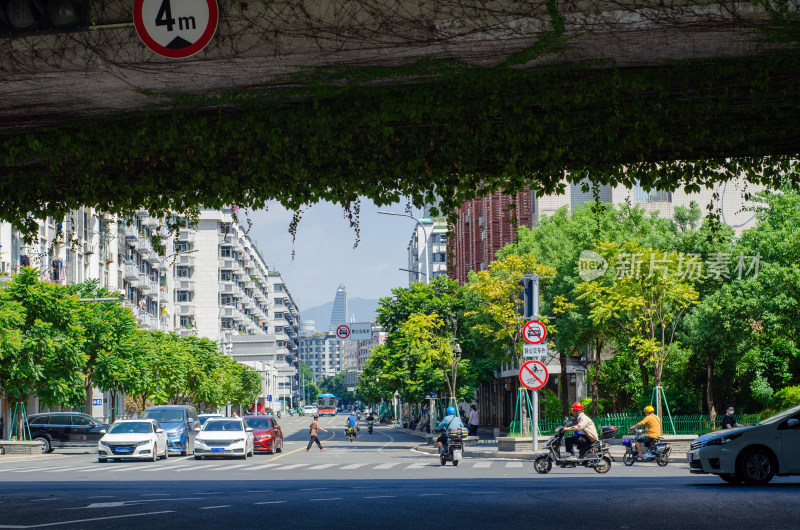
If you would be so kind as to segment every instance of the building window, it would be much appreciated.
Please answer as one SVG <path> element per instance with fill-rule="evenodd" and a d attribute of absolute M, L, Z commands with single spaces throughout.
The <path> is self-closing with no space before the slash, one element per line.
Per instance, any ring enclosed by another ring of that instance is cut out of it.
<path fill-rule="evenodd" d="M 184 329 L 193 329 L 193 321 L 192 323 L 191 317 L 185 316 L 180 316 L 180 327 Z"/>
<path fill-rule="evenodd" d="M 232 271 L 228 270 L 221 270 L 220 273 L 220 281 L 233 281 L 233 275 Z"/>
<path fill-rule="evenodd" d="M 667 202 L 671 202 L 671 194 L 669 191 L 655 190 L 645 191 L 638 183 L 633 189 L 634 202 L 639 203 Z"/>
<path fill-rule="evenodd" d="M 189 250 L 189 246 L 188 242 L 183 241 L 179 241 L 176 245 L 176 250 L 179 252 L 185 252 Z"/>
<path fill-rule="evenodd" d="M 432 261 L 436 263 L 442 263 L 446 262 L 446 253 L 438 252 L 440 253 L 433 253 L 432 256 Z"/>
<path fill-rule="evenodd" d="M 229 258 L 232 257 L 232 248 L 228 246 L 222 246 L 220 249 L 220 256 L 225 258 Z"/>
<path fill-rule="evenodd" d="M 176 293 L 176 301 L 179 302 L 190 302 L 191 300 L 190 291 L 178 290 L 174 293 Z"/>
<path fill-rule="evenodd" d="M 176 276 L 180 278 L 187 278 L 191 277 L 191 272 L 189 267 L 187 266 L 177 266 L 176 272 Z"/>

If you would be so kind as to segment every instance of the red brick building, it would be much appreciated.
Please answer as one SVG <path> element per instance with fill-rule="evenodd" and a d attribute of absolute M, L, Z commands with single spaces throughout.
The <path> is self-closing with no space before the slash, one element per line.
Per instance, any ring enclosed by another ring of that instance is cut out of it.
<path fill-rule="evenodd" d="M 496 252 L 515 239 L 519 226 L 533 227 L 534 218 L 532 193 L 526 190 L 516 193 L 516 204 L 514 209 L 514 196 L 500 193 L 496 193 L 466 202 L 459 208 L 459 217 L 453 231 L 454 235 L 448 259 L 448 270 L 450 277 L 463 284 L 467 281 L 470 270 L 480 271 L 486 268 L 495 258 Z"/>

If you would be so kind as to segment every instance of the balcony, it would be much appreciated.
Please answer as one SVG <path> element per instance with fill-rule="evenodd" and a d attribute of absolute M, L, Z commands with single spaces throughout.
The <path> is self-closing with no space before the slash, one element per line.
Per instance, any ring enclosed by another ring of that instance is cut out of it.
<path fill-rule="evenodd" d="M 125 279 L 129 281 L 138 281 L 139 277 L 139 271 L 136 265 L 133 263 L 126 261 L 124 266 L 124 270 L 123 274 Z"/>
<path fill-rule="evenodd" d="M 232 233 L 229 233 L 225 234 L 219 234 L 218 240 L 220 244 L 224 244 L 228 245 L 233 243 L 235 241 L 234 234 Z"/>
<path fill-rule="evenodd" d="M 176 279 L 174 286 L 175 289 L 194 291 L 196 282 L 192 280 Z"/>
<path fill-rule="evenodd" d="M 187 229 L 182 229 L 179 236 L 177 241 L 184 242 L 193 243 L 195 240 L 195 232 Z"/>
<path fill-rule="evenodd" d="M 136 227 L 133 224 L 124 226 L 122 230 L 122 234 L 124 235 L 124 239 L 130 242 L 134 240 L 138 240 L 139 235 Z"/>
<path fill-rule="evenodd" d="M 197 336 L 197 329 L 191 328 L 180 328 L 177 333 L 181 336 Z"/>
<path fill-rule="evenodd" d="M 193 304 L 187 303 L 178 303 L 175 310 L 177 315 L 184 316 L 194 316 L 195 312 Z"/>
<path fill-rule="evenodd" d="M 231 258 L 220 258 L 219 261 L 219 268 L 223 270 L 233 270 L 235 261 Z"/>
<path fill-rule="evenodd" d="M 239 288 L 235 283 L 227 281 L 220 282 L 221 286 L 220 292 L 225 294 L 229 294 L 237 296 L 240 296 L 241 292 Z"/>
<path fill-rule="evenodd" d="M 195 257 L 191 255 L 186 255 L 184 254 L 177 257 L 177 265 L 194 267 L 195 263 Z"/>

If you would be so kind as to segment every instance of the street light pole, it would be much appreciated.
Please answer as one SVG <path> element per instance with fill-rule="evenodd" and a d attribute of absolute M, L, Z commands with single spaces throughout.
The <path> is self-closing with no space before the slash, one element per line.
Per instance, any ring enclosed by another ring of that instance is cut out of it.
<path fill-rule="evenodd" d="M 171 254 L 162 259 L 159 264 L 157 272 L 157 287 L 158 291 L 157 296 L 157 330 L 160 330 L 161 326 L 161 309 L 160 305 L 161 291 L 161 269 L 166 260 L 172 257 L 176 256 L 180 254 L 184 254 L 193 253 L 199 251 L 196 249 L 186 251 L 179 251 Z"/>
<path fill-rule="evenodd" d="M 409 214 L 402 214 L 394 212 L 378 211 L 377 214 L 387 215 L 407 217 L 412 219 L 422 228 L 425 240 L 423 250 L 425 258 L 426 274 L 426 284 L 430 284 L 430 272 L 428 255 L 427 248 L 428 239 L 427 232 L 424 226 L 420 220 L 413 216 Z"/>

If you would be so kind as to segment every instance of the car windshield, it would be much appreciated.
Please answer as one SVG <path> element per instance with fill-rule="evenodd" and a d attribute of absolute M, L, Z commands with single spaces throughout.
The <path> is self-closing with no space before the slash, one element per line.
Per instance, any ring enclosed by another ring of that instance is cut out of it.
<path fill-rule="evenodd" d="M 207 421 L 203 427 L 203 431 L 243 431 L 243 426 L 242 421 L 238 420 L 216 420 L 212 419 Z"/>
<path fill-rule="evenodd" d="M 221 417 L 219 416 L 206 416 L 203 415 L 199 416 L 199 421 L 202 426 L 208 419 L 215 417 Z"/>
<path fill-rule="evenodd" d="M 184 415 L 183 410 L 177 409 L 154 409 L 145 411 L 141 418 L 146 419 L 153 419 L 160 423 L 182 423 L 184 420 Z"/>
<path fill-rule="evenodd" d="M 246 418 L 247 423 L 251 428 L 258 429 L 271 429 L 271 422 L 269 418 Z"/>
<path fill-rule="evenodd" d="M 800 405 L 780 412 L 772 416 L 758 422 L 758 424 L 762 425 L 776 423 L 781 421 L 792 414 L 800 411 Z"/>
<path fill-rule="evenodd" d="M 113 425 L 109 430 L 109 434 L 117 434 L 134 433 L 139 434 L 152 433 L 153 429 L 152 424 L 148 422 L 122 422 Z"/>

